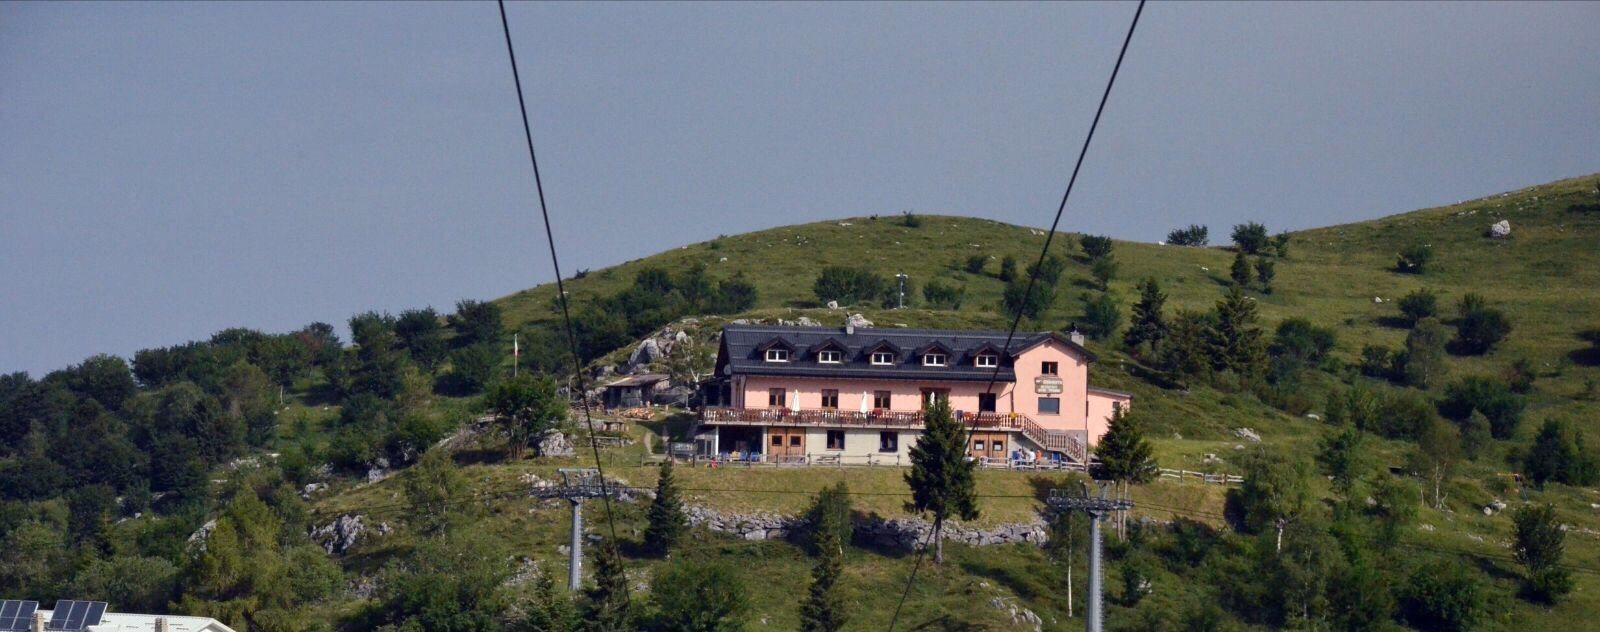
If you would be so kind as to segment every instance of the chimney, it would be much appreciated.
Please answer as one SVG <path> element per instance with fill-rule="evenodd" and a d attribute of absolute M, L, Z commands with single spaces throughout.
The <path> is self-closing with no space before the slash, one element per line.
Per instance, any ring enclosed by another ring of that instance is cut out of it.
<path fill-rule="evenodd" d="M 163 617 L 156 619 L 154 630 L 154 632 L 169 632 L 169 625 L 167 619 Z"/>
<path fill-rule="evenodd" d="M 1074 328 L 1069 331 L 1068 336 L 1072 343 L 1082 346 L 1085 341 L 1085 336 L 1074 327 Z"/>
<path fill-rule="evenodd" d="M 36 610 L 33 615 L 29 630 L 32 632 L 45 632 L 45 620 L 42 612 Z"/>
<path fill-rule="evenodd" d="M 846 335 L 853 335 L 855 330 L 854 325 L 847 321 L 844 327 L 844 331 Z"/>

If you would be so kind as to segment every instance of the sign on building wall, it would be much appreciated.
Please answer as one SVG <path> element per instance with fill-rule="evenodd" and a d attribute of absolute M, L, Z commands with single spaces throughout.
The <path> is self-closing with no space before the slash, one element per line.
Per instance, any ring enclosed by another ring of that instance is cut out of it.
<path fill-rule="evenodd" d="M 1059 394 L 1063 392 L 1063 383 L 1061 378 L 1052 376 L 1041 376 L 1035 378 L 1035 386 L 1036 394 Z"/>

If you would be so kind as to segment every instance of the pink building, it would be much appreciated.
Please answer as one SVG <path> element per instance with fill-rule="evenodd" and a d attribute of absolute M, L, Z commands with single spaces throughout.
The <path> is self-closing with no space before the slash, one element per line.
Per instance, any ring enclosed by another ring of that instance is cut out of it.
<path fill-rule="evenodd" d="M 1081 464 L 1090 446 L 1104 434 L 1114 405 L 1129 406 L 1132 395 L 1088 387 L 1088 365 L 1096 359 L 1078 335 L 1049 332 L 1018 334 L 1006 349 L 1006 332 L 729 325 L 724 328 L 714 378 L 705 385 L 706 406 L 702 409 L 696 439 L 703 451 L 714 454 L 759 454 L 768 459 L 858 463 L 905 463 L 907 451 L 922 431 L 922 407 L 935 399 L 943 399 L 972 430 L 970 456 L 1004 460 L 1025 449 Z"/>

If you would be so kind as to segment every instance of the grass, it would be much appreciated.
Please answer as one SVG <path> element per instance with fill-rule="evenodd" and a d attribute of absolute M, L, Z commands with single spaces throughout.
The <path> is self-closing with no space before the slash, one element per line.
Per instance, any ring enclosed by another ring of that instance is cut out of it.
<path fill-rule="evenodd" d="M 1489 500 L 1553 503 L 1569 525 L 1566 562 L 1600 571 L 1600 493 L 1557 485 L 1543 491 L 1507 485 L 1508 457 L 1548 416 L 1567 418 L 1592 437 L 1600 435 L 1600 403 L 1579 398 L 1586 382 L 1600 377 L 1576 331 L 1600 325 L 1600 213 L 1573 209 L 1596 203 L 1596 176 L 1585 176 L 1476 200 L 1358 223 L 1292 233 L 1290 257 L 1278 263 L 1274 293 L 1253 292 L 1266 327 L 1295 316 L 1335 329 L 1340 339 L 1334 357 L 1353 362 L 1367 343 L 1400 347 L 1406 331 L 1391 324 L 1397 298 L 1420 287 L 1439 292 L 1446 317 L 1465 292 L 1478 292 L 1508 313 L 1515 330 L 1492 354 L 1449 358 L 1451 376 L 1499 373 L 1517 359 L 1531 360 L 1539 373 L 1518 437 L 1467 467 L 1450 487 L 1446 510 L 1424 509 L 1403 537 L 1410 544 L 1505 557 L 1512 530 L 1508 514 L 1484 515 L 1480 510 Z M 884 327 L 1005 328 L 998 307 L 1003 285 L 996 277 L 1000 258 L 1010 255 L 1024 268 L 1036 258 L 1045 236 L 1038 230 L 974 218 L 926 216 L 916 229 L 886 215 L 789 226 L 711 240 L 591 272 L 566 284 L 576 305 L 625 289 L 646 265 L 674 271 L 702 262 L 717 279 L 741 270 L 760 292 L 759 305 L 741 318 L 840 321 L 846 312 L 820 308 L 810 289 L 817 270 L 829 264 L 867 265 L 885 276 L 906 272 L 918 288 L 934 278 L 967 288 L 961 310 L 851 308 Z M 1090 372 L 1092 384 L 1135 393 L 1135 405 L 1149 422 L 1159 461 L 1167 468 L 1233 472 L 1240 453 L 1259 447 L 1235 436 L 1234 428 L 1251 427 L 1263 437 L 1260 447 L 1309 462 L 1327 428 L 1322 422 L 1276 410 L 1253 397 L 1199 386 L 1186 390 L 1163 389 L 1141 378 L 1138 363 L 1109 343 L 1090 343 L 1103 360 Z M 934 630 L 953 620 L 995 630 L 1011 627 L 1010 616 L 987 605 L 995 597 L 1030 608 L 1046 619 L 1046 629 L 1070 629 L 1058 573 L 1035 547 L 951 548 L 951 563 L 923 570 L 910 602 L 915 623 Z M 904 515 L 902 470 L 887 467 L 680 469 L 688 501 L 731 511 L 796 513 L 817 489 L 842 479 L 857 493 L 857 509 L 886 516 Z M 1121 273 L 1109 286 L 1125 307 L 1134 301 L 1138 280 L 1154 277 L 1169 295 L 1168 309 L 1208 310 L 1221 294 L 1234 253 L 1226 249 L 1116 242 Z M 786 543 L 745 543 L 701 533 L 690 555 L 713 557 L 734 565 L 752 591 L 760 618 L 777 629 L 792 629 L 799 592 L 808 580 L 809 560 Z M 480 522 L 538 560 L 563 566 L 554 549 L 566 539 L 565 509 L 558 504 L 533 505 L 522 497 L 485 501 Z M 860 629 L 884 627 L 910 566 L 907 556 L 862 550 L 850 555 L 845 584 Z M 1496 602 L 1492 628 L 1581 629 L 1600 608 L 1600 576 L 1579 572 L 1573 597 L 1551 609 L 1512 599 Z M 1068 481 L 1061 475 L 986 470 L 979 476 L 983 525 L 1035 519 L 1041 489 Z M 1135 488 L 1136 513 L 1167 520 L 1178 514 L 1161 507 L 1208 515 L 1221 514 L 1223 488 L 1163 481 Z M 1028 329 L 1058 329 L 1079 317 L 1091 274 L 1086 262 L 1059 239 L 1055 254 L 1070 259 L 1058 302 Z M 516 488 L 519 476 L 592 461 L 583 457 L 466 465 L 473 486 L 485 490 Z M 321 512 L 366 511 L 402 500 L 394 480 L 344 488 L 316 503 Z M 554 320 L 552 283 L 498 299 L 510 327 Z M 639 487 L 655 484 L 655 467 L 642 465 L 639 444 L 605 453 L 607 472 Z M 1202 590 L 1163 573 L 1149 602 L 1172 608 L 1206 598 Z M 1395 252 L 1416 241 L 1431 244 L 1436 255 L 1424 275 L 1395 273 Z M 1366 456 L 1374 466 L 1403 465 L 1410 444 L 1371 437 Z M 1493 560 L 1482 562 L 1500 594 L 1514 594 L 1518 567 Z M 360 552 L 353 565 L 374 564 L 405 545 L 404 533 Z M 633 535 L 642 530 L 642 508 L 619 503 L 619 530 Z M 1500 218 L 1511 221 L 1512 238 L 1491 241 L 1483 233 Z M 706 337 L 728 319 L 711 317 L 690 328 Z M 964 271 L 968 255 L 990 257 L 982 274 Z M 315 429 L 338 411 L 307 410 Z M 657 562 L 631 559 L 629 567 L 647 574 Z M 1332 375 L 1313 378 L 1312 391 L 1330 386 Z M 1137 613 L 1115 606 L 1109 616 L 1126 619 Z"/>

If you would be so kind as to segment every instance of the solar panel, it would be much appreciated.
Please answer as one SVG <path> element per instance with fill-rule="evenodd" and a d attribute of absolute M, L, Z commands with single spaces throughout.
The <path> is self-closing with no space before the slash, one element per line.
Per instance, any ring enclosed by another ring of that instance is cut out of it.
<path fill-rule="evenodd" d="M 34 601 L 10 600 L 0 601 L 0 632 L 25 632 L 29 629 L 33 615 L 38 607 L 38 603 Z"/>
<path fill-rule="evenodd" d="M 100 624 L 107 607 L 107 602 L 66 600 L 57 600 L 51 619 L 46 625 L 46 629 L 54 631 L 67 631 L 74 632 L 83 630 L 90 626 Z"/>

